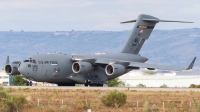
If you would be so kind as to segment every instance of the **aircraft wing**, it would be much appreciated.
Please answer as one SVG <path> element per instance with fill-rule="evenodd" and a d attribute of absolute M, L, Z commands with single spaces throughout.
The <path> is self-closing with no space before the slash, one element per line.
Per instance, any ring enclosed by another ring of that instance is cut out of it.
<path fill-rule="evenodd" d="M 99 60 L 97 59 L 96 63 L 99 64 L 109 64 L 116 63 L 124 65 L 128 65 L 129 68 L 146 68 L 150 70 L 160 69 L 163 70 L 169 70 L 176 71 L 187 70 L 192 69 L 193 66 L 196 58 L 196 56 L 191 63 L 188 67 L 189 68 L 183 68 L 177 67 L 167 66 L 161 65 L 151 64 L 136 62 L 131 62 L 116 60 L 118 61 L 112 60 L 107 60 L 99 59 Z"/>
<path fill-rule="evenodd" d="M 131 67 L 137 67 L 142 68 L 146 68 L 150 70 L 160 69 L 164 70 L 168 70 L 177 71 L 186 70 L 186 68 L 182 68 L 167 66 L 161 65 L 151 64 L 143 63 L 133 62 L 128 65 Z"/>
<path fill-rule="evenodd" d="M 120 64 L 130 68 L 146 68 L 150 70 L 160 69 L 163 70 L 170 70 L 175 71 L 188 70 L 193 68 L 194 63 L 196 59 L 196 57 L 195 57 L 187 68 L 174 67 L 170 66 L 166 66 L 162 65 L 152 64 L 137 62 L 133 62 L 120 60 L 116 60 L 103 58 L 92 58 L 80 56 L 75 56 L 71 59 L 74 61 L 85 61 L 90 62 L 96 65 L 100 65 L 105 64 L 103 65 L 112 64 Z"/>

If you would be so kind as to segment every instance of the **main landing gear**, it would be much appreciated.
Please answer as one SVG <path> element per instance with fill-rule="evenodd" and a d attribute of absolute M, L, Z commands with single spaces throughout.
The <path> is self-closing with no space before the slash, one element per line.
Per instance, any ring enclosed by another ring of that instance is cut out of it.
<path fill-rule="evenodd" d="M 58 86 L 75 86 L 75 83 L 58 83 Z"/>
<path fill-rule="evenodd" d="M 91 86 L 89 87 L 103 87 L 103 84 L 93 83 L 91 83 L 91 82 L 87 80 L 86 82 L 85 80 L 85 85 L 84 83 L 85 87 Z"/>

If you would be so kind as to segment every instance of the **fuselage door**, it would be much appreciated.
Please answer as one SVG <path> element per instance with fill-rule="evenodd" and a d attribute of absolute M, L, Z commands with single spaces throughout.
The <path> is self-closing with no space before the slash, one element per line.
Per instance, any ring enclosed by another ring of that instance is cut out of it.
<path fill-rule="evenodd" d="M 38 69 L 38 65 L 32 65 L 33 75 L 36 76 L 37 74 Z"/>

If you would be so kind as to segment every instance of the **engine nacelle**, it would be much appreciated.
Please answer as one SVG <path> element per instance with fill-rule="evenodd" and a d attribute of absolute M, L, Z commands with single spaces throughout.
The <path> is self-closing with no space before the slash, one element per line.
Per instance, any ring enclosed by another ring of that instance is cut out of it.
<path fill-rule="evenodd" d="M 126 71 L 125 67 L 123 65 L 117 64 L 110 64 L 112 65 L 107 65 L 105 69 L 106 74 L 109 75 L 119 75 L 117 76 L 124 74 Z"/>
<path fill-rule="evenodd" d="M 86 73 L 91 71 L 92 69 L 93 68 L 91 63 L 87 62 L 74 62 L 72 65 L 72 71 L 75 73 Z"/>
<path fill-rule="evenodd" d="M 19 62 L 13 62 L 10 64 L 5 65 L 4 70 L 7 75 L 19 75 L 20 73 L 18 70 L 18 65 L 21 63 Z"/>

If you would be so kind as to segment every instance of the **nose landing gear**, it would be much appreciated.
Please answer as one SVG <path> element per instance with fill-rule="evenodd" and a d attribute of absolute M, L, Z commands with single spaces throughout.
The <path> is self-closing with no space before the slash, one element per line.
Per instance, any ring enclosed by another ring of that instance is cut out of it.
<path fill-rule="evenodd" d="M 26 83 L 26 86 L 32 86 L 32 80 L 30 79 L 28 79 Z"/>

